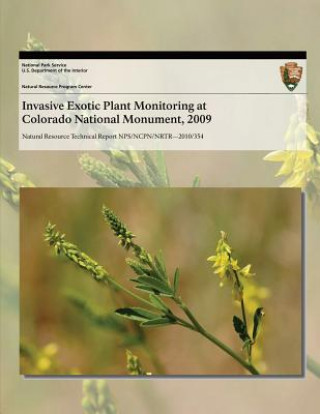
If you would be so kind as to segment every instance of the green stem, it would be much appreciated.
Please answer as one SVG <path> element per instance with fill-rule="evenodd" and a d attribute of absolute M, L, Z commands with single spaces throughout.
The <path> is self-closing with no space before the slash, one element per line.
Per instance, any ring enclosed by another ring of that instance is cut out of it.
<path fill-rule="evenodd" d="M 234 359 L 239 362 L 242 366 L 254 375 L 259 375 L 259 373 L 254 366 L 242 359 L 239 355 L 217 338 L 205 330 L 202 326 L 197 320 L 184 302 L 179 298 L 172 298 L 179 306 L 184 312 L 188 318 L 192 323 L 192 325 L 180 318 L 176 317 L 176 319 L 180 325 L 197 332 L 208 339 L 222 350 L 228 354 Z M 135 299 L 149 306 L 154 307 L 152 303 L 145 299 L 135 294 L 131 291 L 127 289 L 109 276 L 107 282 L 115 288 L 124 292 Z"/>
<path fill-rule="evenodd" d="M 118 290 L 119 290 L 125 293 L 135 299 L 143 303 L 144 304 L 157 309 L 159 308 L 155 307 L 153 303 L 152 303 L 140 296 L 135 294 L 131 291 L 123 286 L 117 282 L 111 277 L 109 276 L 107 280 L 107 283 L 111 285 Z M 174 316 L 174 317 L 180 325 L 186 327 L 186 328 L 195 330 L 193 326 L 181 318 L 180 318 L 175 315 Z"/>
<path fill-rule="evenodd" d="M 175 301 L 184 312 L 191 322 L 192 322 L 193 326 L 191 329 L 196 331 L 220 348 L 222 350 L 228 354 L 234 359 L 238 362 L 247 370 L 254 375 L 259 375 L 259 373 L 255 367 L 250 363 L 247 362 L 240 356 L 229 347 L 217 338 L 205 330 L 202 326 L 197 320 L 192 313 L 185 303 L 179 298 L 174 298 Z"/>
<path fill-rule="evenodd" d="M 124 292 L 125 293 L 135 299 L 149 306 L 152 306 L 153 308 L 153 304 L 147 300 L 135 294 L 131 291 L 123 286 L 117 282 L 112 278 L 109 275 L 106 283 L 111 285 L 117 289 Z"/>
<path fill-rule="evenodd" d="M 246 328 L 246 332 L 248 335 L 248 328 L 246 314 L 244 302 L 243 297 L 241 300 L 241 308 L 243 320 L 244 323 Z M 235 277 L 238 288 L 241 289 L 241 285 L 237 271 L 233 270 Z"/>
<path fill-rule="evenodd" d="M 241 308 L 242 316 L 246 331 L 247 336 L 250 338 L 250 336 L 248 332 L 248 326 L 247 322 L 245 306 L 244 301 L 242 296 L 241 299 Z M 241 285 L 238 274 L 236 270 L 233 270 L 238 288 L 241 289 Z M 248 359 L 251 364 L 252 350 L 252 342 L 248 347 Z"/>

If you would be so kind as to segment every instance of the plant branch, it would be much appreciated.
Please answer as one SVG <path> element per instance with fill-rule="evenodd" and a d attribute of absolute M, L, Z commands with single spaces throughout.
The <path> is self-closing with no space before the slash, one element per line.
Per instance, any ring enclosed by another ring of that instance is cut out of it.
<path fill-rule="evenodd" d="M 250 337 L 248 330 L 247 318 L 246 317 L 245 303 L 244 302 L 243 295 L 241 295 L 241 299 L 240 301 L 241 305 L 241 309 L 243 321 L 244 323 L 247 336 Z M 242 287 L 241 285 L 237 271 L 233 269 L 233 271 L 235 278 L 239 290 L 240 292 Z M 248 358 L 250 363 L 251 363 L 252 351 L 252 344 L 251 342 L 248 346 Z"/>
<path fill-rule="evenodd" d="M 140 326 L 161 326 L 169 324 L 177 324 L 184 327 L 199 333 L 221 349 L 242 365 L 243 367 L 254 375 L 259 375 L 259 373 L 251 363 L 250 357 L 248 362 L 217 338 L 208 332 L 198 321 L 188 307 L 176 293 L 178 285 L 179 275 L 179 269 L 176 269 L 173 288 L 166 272 L 165 265 L 160 254 L 153 258 L 146 250 L 133 242 L 135 235 L 131 232 L 126 227 L 110 209 L 103 207 L 103 213 L 115 235 L 120 239 L 120 244 L 128 251 L 131 247 L 138 260 L 134 261 L 126 261 L 139 277 L 134 281 L 138 283 L 137 287 L 142 288 L 150 293 L 150 301 L 136 294 L 113 279 L 106 269 L 85 253 L 80 250 L 76 245 L 69 242 L 65 239 L 65 235 L 56 230 L 54 225 L 48 223 L 45 232 L 45 239 L 55 250 L 57 254 L 62 254 L 81 268 L 86 271 L 98 282 L 106 284 L 110 286 L 116 291 L 122 291 L 136 300 L 149 307 L 155 308 L 162 313 L 155 313 L 151 312 L 147 309 L 135 308 L 128 308 L 118 309 L 116 313 L 130 319 L 142 322 Z M 157 297 L 163 295 L 169 297 L 176 303 L 185 314 L 191 323 L 191 324 L 183 319 L 178 317 Z M 244 303 L 243 305 L 244 316 L 245 318 Z M 237 279 L 240 286 L 241 287 L 240 281 Z"/>
<path fill-rule="evenodd" d="M 247 333 L 248 333 L 248 328 L 246 314 L 244 302 L 243 298 L 241 298 L 241 309 L 242 313 L 243 321 L 245 325 Z M 233 274 L 234 272 L 236 282 L 239 289 L 239 290 L 241 289 L 241 285 L 238 274 L 236 270 L 233 270 Z"/>
<path fill-rule="evenodd" d="M 147 300 L 142 297 L 138 295 L 137 295 L 114 280 L 112 277 L 108 276 L 108 278 L 105 283 L 110 285 L 119 290 L 125 293 L 130 296 L 136 300 L 149 306 L 153 306 L 153 304 Z"/>
<path fill-rule="evenodd" d="M 192 328 L 188 328 L 196 331 L 220 348 L 222 350 L 228 354 L 234 359 L 238 362 L 247 370 L 254 375 L 259 375 L 259 373 L 255 367 L 251 364 L 242 359 L 240 355 L 239 355 L 217 338 L 208 332 L 206 330 L 197 320 L 193 314 L 184 302 L 179 298 L 174 298 L 175 301 L 184 312 L 191 322 L 192 322 L 193 326 Z"/>

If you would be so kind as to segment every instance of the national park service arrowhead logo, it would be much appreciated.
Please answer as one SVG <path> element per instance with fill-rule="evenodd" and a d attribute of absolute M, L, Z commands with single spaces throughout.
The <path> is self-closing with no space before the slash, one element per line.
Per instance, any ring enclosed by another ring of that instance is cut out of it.
<path fill-rule="evenodd" d="M 283 82 L 289 91 L 293 91 L 297 86 L 300 81 L 302 76 L 303 68 L 300 66 L 295 62 L 287 62 L 289 63 L 285 63 L 285 65 L 280 67 L 281 77 Z"/>

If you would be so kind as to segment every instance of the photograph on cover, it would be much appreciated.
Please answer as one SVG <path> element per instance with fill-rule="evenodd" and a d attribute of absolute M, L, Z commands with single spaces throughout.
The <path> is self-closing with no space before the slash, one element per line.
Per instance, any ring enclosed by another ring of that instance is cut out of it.
<path fill-rule="evenodd" d="M 301 191 L 297 189 L 271 188 L 184 188 L 168 189 L 128 188 L 27 188 L 21 189 L 20 222 L 20 373 L 27 376 L 93 375 L 118 376 L 300 376 L 304 375 L 303 356 L 303 232 Z"/>

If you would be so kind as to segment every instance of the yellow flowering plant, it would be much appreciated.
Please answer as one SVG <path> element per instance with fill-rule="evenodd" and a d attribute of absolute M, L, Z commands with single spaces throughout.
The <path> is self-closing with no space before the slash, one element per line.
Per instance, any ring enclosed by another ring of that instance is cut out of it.
<path fill-rule="evenodd" d="M 173 325 L 198 333 L 232 358 L 253 375 L 259 375 L 257 368 L 252 364 L 251 355 L 251 350 L 256 341 L 261 325 L 261 321 L 264 313 L 261 307 L 257 308 L 254 315 L 252 335 L 249 334 L 243 299 L 243 285 L 240 278 L 249 278 L 253 275 L 250 264 L 240 268 L 238 260 L 233 257 L 231 248 L 227 241 L 226 234 L 222 232 L 216 251 L 216 255 L 211 258 L 215 271 L 222 280 L 226 277 L 233 281 L 234 298 L 241 303 L 243 320 L 234 315 L 233 321 L 234 327 L 243 342 L 243 346 L 247 353 L 246 358 L 236 352 L 225 343 L 209 332 L 198 320 L 183 299 L 180 289 L 180 271 L 177 267 L 172 276 L 167 270 L 162 253 L 153 255 L 136 242 L 136 237 L 109 207 L 103 206 L 102 215 L 120 244 L 131 257 L 126 257 L 126 263 L 135 274 L 135 278 L 131 279 L 137 291 L 124 287 L 111 273 L 81 250 L 78 246 L 68 241 L 65 235 L 56 230 L 55 225 L 49 223 L 45 230 L 45 241 L 53 248 L 57 255 L 62 255 L 86 272 L 97 282 L 133 298 L 141 306 L 126 306 L 114 310 L 116 316 L 135 323 L 142 329 L 157 328 Z M 131 353 L 127 353 L 128 362 L 131 368 L 135 366 L 135 375 L 147 375 L 144 371 L 139 369 L 138 360 Z"/>
<path fill-rule="evenodd" d="M 207 260 L 213 263 L 212 267 L 215 274 L 217 274 L 220 280 L 220 287 L 224 286 L 224 281 L 227 280 L 232 284 L 233 297 L 236 302 L 240 303 L 242 316 L 242 319 L 235 315 L 233 318 L 233 322 L 234 328 L 243 343 L 243 348 L 247 354 L 247 358 L 250 363 L 252 362 L 252 347 L 256 342 L 261 326 L 264 313 L 263 308 L 259 306 L 255 309 L 253 317 L 253 323 L 252 334 L 250 334 L 244 297 L 244 283 L 242 282 L 242 278 L 250 278 L 256 274 L 251 272 L 251 264 L 248 264 L 243 267 L 240 266 L 238 260 L 232 254 L 232 248 L 228 242 L 227 235 L 224 231 L 220 231 L 221 236 L 217 244 L 215 255 L 210 256 Z"/>
<path fill-rule="evenodd" d="M 286 177 L 280 186 L 284 187 L 298 187 L 304 190 L 309 200 L 316 206 L 320 200 L 320 132 L 309 123 L 305 121 L 305 115 L 300 113 L 301 109 L 298 104 L 298 111 L 291 116 L 290 122 L 285 135 L 285 139 L 286 149 L 271 152 L 264 157 L 264 160 L 271 162 L 283 163 L 275 175 L 275 177 Z"/>
<path fill-rule="evenodd" d="M 25 341 L 21 341 L 20 346 L 20 352 L 21 364 L 22 372 L 28 372 L 29 375 L 36 375 L 40 376 L 45 375 L 80 375 L 79 369 L 73 368 L 68 371 L 66 371 L 60 366 L 58 355 L 59 351 L 59 347 L 56 343 L 52 342 L 48 343 L 42 347 L 38 347 L 31 345 Z"/>

